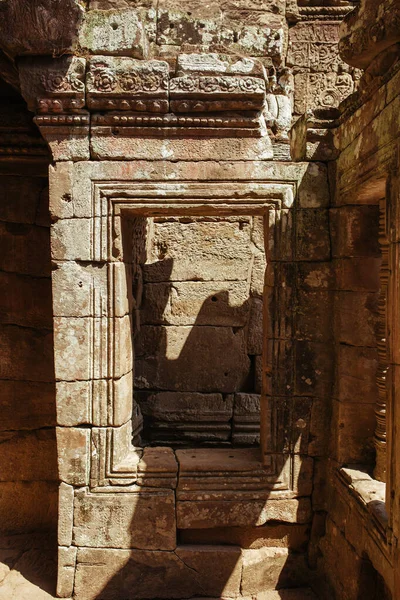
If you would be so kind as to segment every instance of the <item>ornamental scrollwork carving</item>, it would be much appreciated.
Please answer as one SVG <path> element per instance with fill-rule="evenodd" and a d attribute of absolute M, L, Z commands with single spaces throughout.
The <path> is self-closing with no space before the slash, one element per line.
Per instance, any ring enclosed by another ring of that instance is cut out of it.
<path fill-rule="evenodd" d="M 213 94 L 235 94 L 261 95 L 265 94 L 266 88 L 264 80 L 260 78 L 250 77 L 215 76 L 184 76 L 171 79 L 170 86 L 171 95 L 175 96 L 180 93 L 181 95 L 186 93 Z"/>
<path fill-rule="evenodd" d="M 114 57 L 101 57 L 92 59 L 87 77 L 88 92 L 92 94 L 108 94 L 112 92 L 119 96 L 147 94 L 158 95 L 155 97 L 166 96 L 168 90 L 169 78 L 169 73 L 168 64 L 163 61 L 139 61 L 134 59 Z"/>

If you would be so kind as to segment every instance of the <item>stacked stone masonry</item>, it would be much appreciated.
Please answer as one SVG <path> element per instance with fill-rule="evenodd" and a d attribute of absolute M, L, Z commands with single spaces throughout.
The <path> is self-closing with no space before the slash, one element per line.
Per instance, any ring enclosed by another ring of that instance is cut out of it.
<path fill-rule="evenodd" d="M 175 0 L 5 0 L 0 3 L 0 318 L 1 336 L 0 599 L 140 600 L 175 599 L 393 600 L 400 596 L 399 530 L 398 347 L 398 259 L 400 6 L 397 0 L 213 0 L 209 3 Z M 57 582 L 44 580 L 57 570 Z"/>

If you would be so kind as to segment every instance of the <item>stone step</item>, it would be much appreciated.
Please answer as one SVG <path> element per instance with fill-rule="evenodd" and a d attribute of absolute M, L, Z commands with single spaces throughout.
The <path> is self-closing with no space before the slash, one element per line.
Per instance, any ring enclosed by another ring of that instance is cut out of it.
<path fill-rule="evenodd" d="M 294 588 L 292 589 L 269 590 L 256 595 L 251 597 L 239 597 L 235 600 L 318 600 L 318 596 L 309 588 Z M 222 598 L 205 598 L 197 597 L 190 600 L 227 600 Z"/>
<path fill-rule="evenodd" d="M 295 588 L 291 589 L 269 590 L 251 597 L 239 597 L 235 600 L 318 600 L 318 596 L 309 588 Z M 197 597 L 190 600 L 227 600 L 222 598 L 205 598 Z"/>

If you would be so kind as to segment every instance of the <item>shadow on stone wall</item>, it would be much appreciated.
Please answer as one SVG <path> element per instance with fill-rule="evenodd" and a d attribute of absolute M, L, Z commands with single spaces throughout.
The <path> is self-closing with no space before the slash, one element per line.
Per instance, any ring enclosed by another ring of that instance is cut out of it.
<path fill-rule="evenodd" d="M 1 451 L 0 470 L 0 522 L 1 558 L 6 566 L 14 569 L 3 582 L 3 586 L 11 579 L 18 585 L 20 575 L 53 593 L 56 562 L 56 548 L 58 477 L 55 429 L 56 419 L 54 363 L 53 354 L 53 332 L 50 245 L 47 179 L 3 174 L 0 178 L 0 344 L 1 357 L 0 370 L 0 447 Z"/>

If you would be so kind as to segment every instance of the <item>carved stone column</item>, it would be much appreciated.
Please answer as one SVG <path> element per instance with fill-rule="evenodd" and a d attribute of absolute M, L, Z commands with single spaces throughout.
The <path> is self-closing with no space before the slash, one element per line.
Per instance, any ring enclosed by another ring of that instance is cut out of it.
<path fill-rule="evenodd" d="M 387 462 L 387 424 L 386 419 L 387 397 L 387 375 L 388 369 L 387 336 L 387 311 L 388 289 L 390 271 L 389 270 L 389 243 L 387 238 L 386 215 L 386 201 L 384 198 L 380 204 L 379 240 L 382 254 L 382 261 L 380 271 L 380 294 L 378 306 L 379 312 L 379 320 L 377 336 L 378 338 L 378 359 L 377 378 L 378 398 L 375 411 L 376 417 L 376 425 L 374 441 L 376 450 L 376 461 L 374 475 L 377 480 L 386 482 Z"/>

